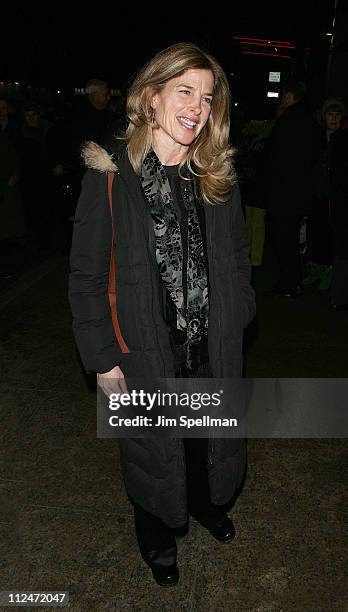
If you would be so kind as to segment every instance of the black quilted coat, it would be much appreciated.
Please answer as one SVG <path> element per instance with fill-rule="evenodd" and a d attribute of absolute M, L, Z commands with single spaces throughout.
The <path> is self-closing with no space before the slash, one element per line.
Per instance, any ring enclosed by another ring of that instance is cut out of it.
<path fill-rule="evenodd" d="M 84 366 L 88 372 L 106 372 L 119 364 L 125 376 L 174 377 L 174 367 L 168 329 L 164 319 L 162 285 L 155 256 L 155 242 L 152 221 L 139 179 L 134 172 L 124 149 L 112 158 L 106 151 L 93 142 L 85 148 L 85 160 L 90 169 L 86 173 L 75 219 L 71 257 L 69 292 L 75 338 Z M 214 377 L 237 377 L 241 375 L 243 330 L 255 314 L 254 292 L 250 285 L 249 249 L 240 204 L 239 190 L 236 186 L 227 205 L 205 206 L 206 232 L 209 272 L 209 333 L 208 340 L 210 364 Z M 122 473 L 128 494 L 141 506 L 173 527 L 183 526 L 187 519 L 184 451 L 181 439 L 150 440 L 146 438 L 120 440 Z M 244 476 L 246 460 L 246 449 L 244 439 L 215 439 L 210 441 L 208 468 L 211 498 L 214 504 L 224 504 L 234 495 Z M 117 311 L 120 332 L 129 352 L 122 352 L 113 327 L 107 292 L 112 230 L 108 201 L 106 172 L 115 171 L 113 186 L 113 217 L 114 221 Z"/>

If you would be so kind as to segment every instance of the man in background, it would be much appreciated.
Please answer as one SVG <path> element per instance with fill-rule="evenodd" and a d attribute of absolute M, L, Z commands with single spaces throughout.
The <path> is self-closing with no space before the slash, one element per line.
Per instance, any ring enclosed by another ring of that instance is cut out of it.
<path fill-rule="evenodd" d="M 273 291 L 275 294 L 293 298 L 300 293 L 302 283 L 301 256 L 298 250 L 301 218 L 311 212 L 313 193 L 313 175 L 314 167 L 319 151 L 320 135 L 319 128 L 314 121 L 305 101 L 306 90 L 303 83 L 294 80 L 290 80 L 284 84 L 281 102 L 283 111 L 276 122 L 265 147 L 264 164 L 264 191 L 265 207 L 271 214 L 271 226 L 272 238 L 279 265 L 279 279 Z"/>

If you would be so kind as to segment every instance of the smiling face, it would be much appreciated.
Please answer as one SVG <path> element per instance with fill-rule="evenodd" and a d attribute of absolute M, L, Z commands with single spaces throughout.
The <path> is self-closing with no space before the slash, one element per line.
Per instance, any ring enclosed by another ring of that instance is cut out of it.
<path fill-rule="evenodd" d="M 211 110 L 214 81 L 213 73 L 207 69 L 188 69 L 182 74 L 167 81 L 162 89 L 151 97 L 151 105 L 155 113 L 156 126 L 153 130 L 153 148 L 162 163 L 169 165 L 179 163 L 184 159 L 188 148 L 201 132 L 208 120 Z"/>

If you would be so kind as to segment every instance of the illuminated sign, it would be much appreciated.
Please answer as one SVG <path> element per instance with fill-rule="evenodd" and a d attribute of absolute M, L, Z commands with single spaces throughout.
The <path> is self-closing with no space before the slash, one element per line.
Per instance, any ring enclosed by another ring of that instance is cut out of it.
<path fill-rule="evenodd" d="M 269 72 L 269 82 L 280 82 L 280 77 L 281 73 L 279 72 Z"/>

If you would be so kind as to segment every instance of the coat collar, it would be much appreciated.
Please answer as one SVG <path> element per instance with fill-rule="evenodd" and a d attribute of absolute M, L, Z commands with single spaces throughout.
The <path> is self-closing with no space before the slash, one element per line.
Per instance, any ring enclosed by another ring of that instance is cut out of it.
<path fill-rule="evenodd" d="M 96 170 L 101 173 L 114 172 L 118 172 L 118 167 L 115 161 L 116 154 L 107 150 L 100 145 L 92 141 L 88 141 L 83 144 L 81 151 L 81 155 L 87 168 Z"/>

